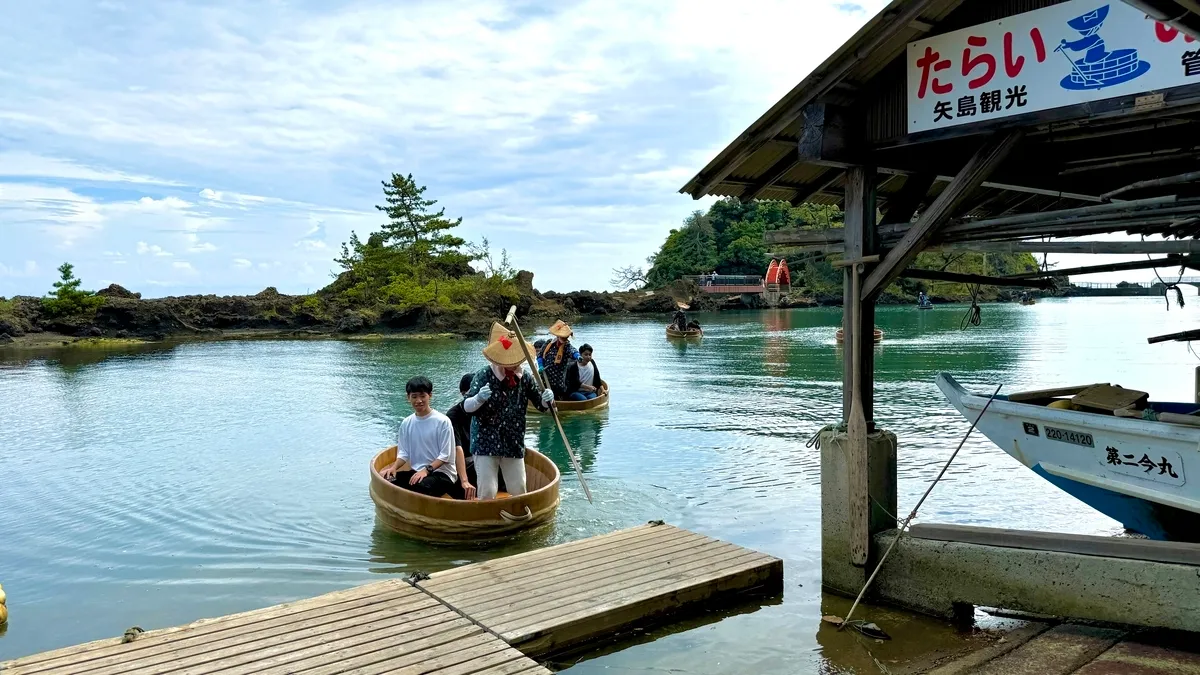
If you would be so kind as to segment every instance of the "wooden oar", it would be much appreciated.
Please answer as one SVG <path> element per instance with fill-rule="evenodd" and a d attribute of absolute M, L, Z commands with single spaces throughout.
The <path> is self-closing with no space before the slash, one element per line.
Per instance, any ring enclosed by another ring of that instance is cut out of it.
<path fill-rule="evenodd" d="M 517 336 L 518 342 L 529 366 L 540 394 L 548 388 L 542 380 L 536 360 L 529 351 L 521 330 L 516 320 L 516 306 L 512 306 L 508 313 L 505 323 L 511 325 Z M 593 503 L 591 494 L 583 475 L 583 471 L 561 424 L 555 402 L 552 400 L 549 406 L 555 422 L 576 474 L 589 502 Z"/>

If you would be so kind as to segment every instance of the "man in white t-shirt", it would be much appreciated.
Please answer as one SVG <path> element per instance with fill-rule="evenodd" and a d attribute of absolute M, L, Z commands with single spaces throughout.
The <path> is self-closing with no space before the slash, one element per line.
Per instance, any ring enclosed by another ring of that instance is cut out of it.
<path fill-rule="evenodd" d="M 457 452 L 453 427 L 449 417 L 431 408 L 432 384 L 428 378 L 419 375 L 406 383 L 406 397 L 415 413 L 403 419 L 398 431 L 396 460 L 380 473 L 384 478 L 401 487 L 423 494 L 435 497 L 456 493 L 460 478 L 459 466 L 466 462 Z M 462 488 L 470 487 L 464 471 L 461 476 Z"/>

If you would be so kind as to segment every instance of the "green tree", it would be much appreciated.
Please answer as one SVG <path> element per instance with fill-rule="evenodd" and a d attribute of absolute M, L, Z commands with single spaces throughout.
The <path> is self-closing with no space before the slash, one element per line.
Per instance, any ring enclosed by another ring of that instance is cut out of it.
<path fill-rule="evenodd" d="M 422 282 L 429 273 L 440 276 L 462 276 L 470 271 L 469 265 L 471 258 L 461 250 L 466 241 L 449 232 L 461 224 L 462 218 L 446 219 L 444 207 L 433 212 L 438 200 L 424 198 L 427 187 L 417 185 L 411 175 L 392 174 L 391 180 L 382 183 L 386 204 L 375 206 L 390 218 L 382 227 L 383 243 L 406 253 L 413 274 Z"/>
<path fill-rule="evenodd" d="M 72 264 L 64 262 L 58 269 L 61 279 L 53 284 L 54 289 L 49 293 L 49 297 L 43 299 L 43 308 L 49 316 L 56 317 L 82 315 L 91 313 L 104 303 L 104 297 L 95 296 L 94 292 L 80 289 L 82 281 L 74 276 Z"/>
<path fill-rule="evenodd" d="M 710 272 L 717 264 L 717 254 L 713 226 L 708 216 L 701 211 L 696 211 L 685 220 L 683 227 L 671 231 L 659 251 L 648 259 L 651 268 L 647 275 L 648 286 L 660 287 L 684 276 Z"/>

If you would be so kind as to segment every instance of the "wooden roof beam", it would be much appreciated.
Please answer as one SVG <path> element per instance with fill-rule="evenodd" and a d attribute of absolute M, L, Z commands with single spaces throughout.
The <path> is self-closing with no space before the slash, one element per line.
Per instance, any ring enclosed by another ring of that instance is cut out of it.
<path fill-rule="evenodd" d="M 900 241 L 869 274 L 862 288 L 862 298 L 874 298 L 896 278 L 916 257 L 937 233 L 958 211 L 963 201 L 983 183 L 1008 156 L 1021 140 L 1023 134 L 1019 129 L 993 135 L 981 146 L 951 182 L 918 219 Z"/>

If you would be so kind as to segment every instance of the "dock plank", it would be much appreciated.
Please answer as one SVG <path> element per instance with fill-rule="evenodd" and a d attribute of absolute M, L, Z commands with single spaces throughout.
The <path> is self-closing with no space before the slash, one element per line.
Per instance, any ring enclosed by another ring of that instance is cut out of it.
<path fill-rule="evenodd" d="M 779 559 L 668 525 L 651 525 L 615 532 L 588 547 L 557 546 L 479 565 L 480 574 L 472 581 L 461 570 L 434 574 L 419 585 L 442 601 L 495 632 L 528 655 L 539 656 L 571 648 L 587 640 L 661 618 L 674 611 L 727 594 L 756 590 L 775 592 L 782 586 L 782 563 Z M 512 564 L 520 556 L 522 564 Z"/>
<path fill-rule="evenodd" d="M 281 605 L 147 632 L 129 644 L 116 640 L 101 640 L 0 663 L 4 675 L 309 675 L 396 673 L 451 675 L 539 675 L 551 672 L 529 658 L 579 646 L 605 635 L 663 619 L 676 610 L 740 592 L 777 593 L 782 590 L 782 560 L 659 522 L 565 544 L 439 572 L 413 586 L 405 580 L 393 579 Z"/>
<path fill-rule="evenodd" d="M 264 609 L 147 633 L 130 644 L 108 639 L 0 663 L 0 670 L 7 675 L 204 675 L 283 675 L 302 671 L 308 675 L 337 675 L 350 672 L 422 672 L 428 663 L 431 670 L 458 665 L 452 654 L 465 653 L 472 655 L 508 654 L 500 665 L 514 661 L 531 672 L 550 673 L 518 651 L 417 588 L 397 579 Z M 477 671 L 479 675 L 492 675 L 487 667 Z M 450 660 L 437 666 L 442 657 Z"/>

